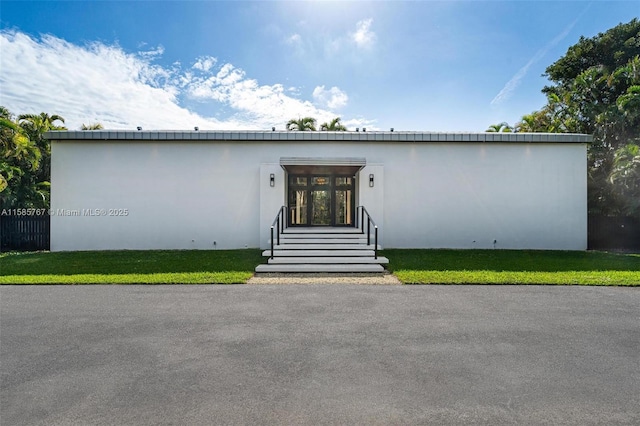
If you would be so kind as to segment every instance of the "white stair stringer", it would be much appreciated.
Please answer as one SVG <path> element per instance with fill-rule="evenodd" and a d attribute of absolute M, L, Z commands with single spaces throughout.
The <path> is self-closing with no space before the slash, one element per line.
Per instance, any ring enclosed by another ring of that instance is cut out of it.
<path fill-rule="evenodd" d="M 274 240 L 274 258 L 271 258 L 271 249 L 263 251 L 262 255 L 269 258 L 267 264 L 262 264 L 255 268 L 257 273 L 266 273 L 270 272 L 287 273 L 384 273 L 383 264 L 387 264 L 390 260 L 381 256 L 375 258 L 374 243 L 372 237 L 367 245 L 367 237 L 356 228 L 334 228 L 287 228 L 280 236 L 279 244 Z"/>

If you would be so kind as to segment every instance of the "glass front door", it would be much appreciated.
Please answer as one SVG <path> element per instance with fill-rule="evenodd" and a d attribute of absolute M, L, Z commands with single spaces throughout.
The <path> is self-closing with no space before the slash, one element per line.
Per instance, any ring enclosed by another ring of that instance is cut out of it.
<path fill-rule="evenodd" d="M 331 191 L 320 189 L 315 189 L 311 191 L 312 208 L 311 211 L 311 225 L 323 225 L 327 226 L 331 225 Z"/>
<path fill-rule="evenodd" d="M 289 226 L 353 226 L 354 220 L 355 204 L 354 180 L 353 176 L 323 175 L 289 175 Z"/>

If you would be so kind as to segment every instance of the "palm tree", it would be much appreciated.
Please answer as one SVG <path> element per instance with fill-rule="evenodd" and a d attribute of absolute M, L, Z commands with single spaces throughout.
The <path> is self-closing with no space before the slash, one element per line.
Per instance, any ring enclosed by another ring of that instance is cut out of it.
<path fill-rule="evenodd" d="M 513 132 L 513 127 L 509 126 L 507 122 L 502 122 L 502 123 L 490 125 L 486 132 Z"/>
<path fill-rule="evenodd" d="M 41 152 L 34 142 L 30 140 L 24 129 L 16 122 L 12 120 L 12 116 L 6 108 L 2 107 L 0 113 L 0 205 L 9 207 L 13 206 L 30 207 L 34 198 L 46 201 L 46 195 L 31 179 L 37 172 L 41 163 Z"/>
<path fill-rule="evenodd" d="M 6 107 L 2 106 L 0 106 L 0 117 L 10 119 L 12 114 L 10 112 Z"/>
<path fill-rule="evenodd" d="M 542 132 L 546 131 L 542 123 L 544 115 L 541 111 L 537 111 L 530 114 L 523 115 L 519 122 L 517 122 L 514 128 L 514 132 Z"/>
<path fill-rule="evenodd" d="M 320 130 L 323 131 L 347 131 L 347 128 L 341 123 L 341 119 L 340 117 L 336 117 L 328 123 L 324 123 L 320 126 Z"/>
<path fill-rule="evenodd" d="M 45 205 L 48 204 L 48 186 L 50 181 L 51 171 L 51 150 L 50 143 L 44 136 L 45 132 L 52 130 L 67 130 L 64 126 L 64 118 L 56 114 L 53 115 L 43 112 L 39 114 L 23 114 L 18 116 L 18 123 L 30 140 L 34 143 L 41 153 L 40 164 L 30 178 L 32 188 L 37 188 L 37 193 L 44 201 Z"/>
<path fill-rule="evenodd" d="M 104 129 L 103 125 L 100 123 L 94 123 L 87 125 L 82 123 L 81 130 L 87 130 L 91 131 L 96 130 L 100 130 Z"/>
<path fill-rule="evenodd" d="M 16 123 L 7 118 L 0 117 L 0 127 L 2 134 L 0 141 L 0 145 L 4 158 L 12 158 L 18 161 L 25 161 L 33 171 L 38 167 L 41 154 L 38 148 L 29 138 L 23 128 Z"/>
<path fill-rule="evenodd" d="M 56 121 L 65 122 L 64 118 L 55 114 L 50 116 L 49 114 L 43 112 L 39 114 L 23 114 L 18 117 L 18 120 L 22 127 L 28 132 L 38 132 L 40 135 L 49 130 L 65 130 L 66 128 L 55 123 Z"/>
<path fill-rule="evenodd" d="M 316 119 L 311 117 L 303 117 L 305 118 L 293 119 L 290 119 L 285 128 L 289 131 L 316 131 Z"/>

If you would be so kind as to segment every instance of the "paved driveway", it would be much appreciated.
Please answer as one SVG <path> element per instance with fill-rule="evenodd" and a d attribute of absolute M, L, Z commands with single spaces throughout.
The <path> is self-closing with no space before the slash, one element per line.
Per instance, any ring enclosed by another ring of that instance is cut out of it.
<path fill-rule="evenodd" d="M 640 289 L 593 287 L 429 286 L 354 286 L 330 285 L 246 286 L 20 286 L 0 288 L 1 421 L 2 425 L 35 424 L 124 425 L 191 424 L 640 424 Z"/>

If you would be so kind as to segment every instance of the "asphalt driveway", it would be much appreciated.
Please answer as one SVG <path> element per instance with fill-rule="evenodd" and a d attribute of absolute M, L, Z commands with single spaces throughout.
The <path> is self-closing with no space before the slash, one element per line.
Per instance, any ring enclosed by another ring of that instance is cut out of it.
<path fill-rule="evenodd" d="M 479 286 L 395 286 L 319 285 L 255 286 L 0 286 L 0 423 L 4 425 L 40 424 L 45 425 L 282 424 L 640 424 L 640 289 L 601 287 Z"/>

